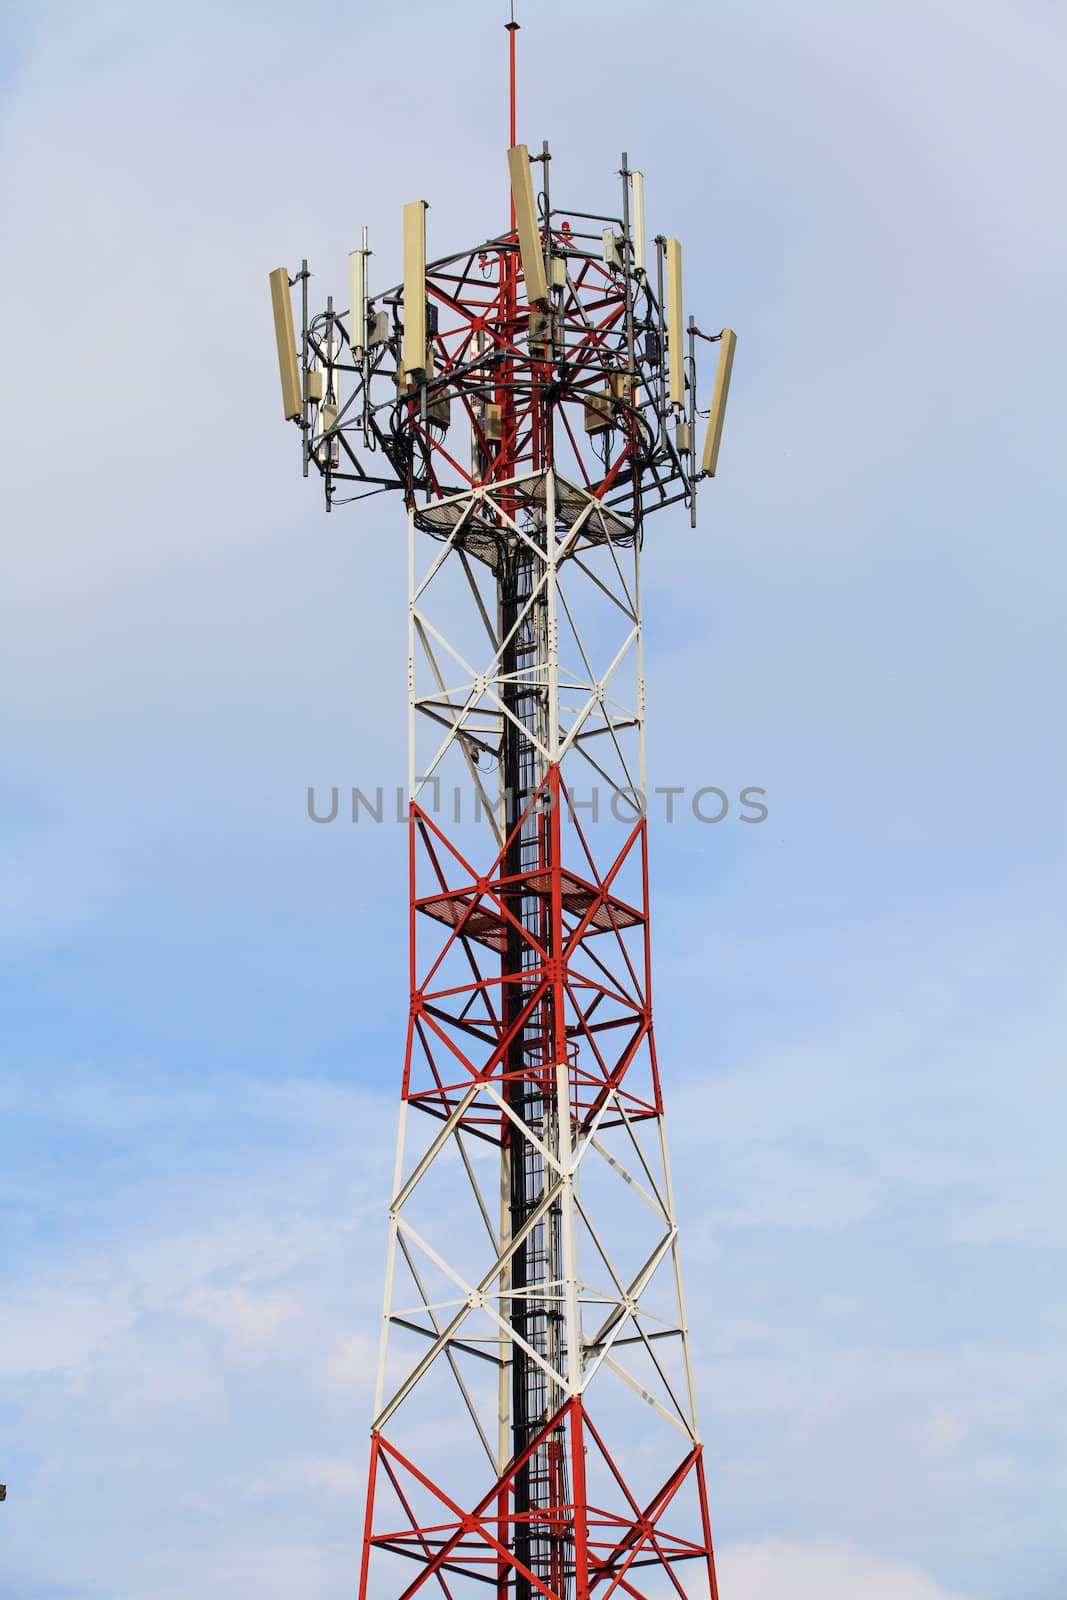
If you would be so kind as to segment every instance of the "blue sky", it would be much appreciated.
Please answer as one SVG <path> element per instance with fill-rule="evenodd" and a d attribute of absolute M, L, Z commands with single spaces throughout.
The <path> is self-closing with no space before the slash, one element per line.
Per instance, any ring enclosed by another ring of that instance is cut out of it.
<path fill-rule="evenodd" d="M 685 238 L 687 297 L 705 326 L 733 325 L 740 339 L 722 466 L 695 532 L 667 515 L 650 527 L 644 572 L 652 782 L 766 787 L 768 823 L 652 826 L 658 1019 L 725 1600 L 1058 1600 L 1067 1588 L 1062 1010 L 1063 209 L 1065 22 L 1042 0 L 673 6 L 669 32 L 647 8 L 547 4 L 521 19 L 520 138 L 552 140 L 556 194 L 613 194 L 620 149 L 646 171 L 650 226 Z M 381 280 L 395 277 L 402 201 L 427 197 L 434 252 L 496 232 L 505 209 L 501 6 L 364 11 L 356 5 L 40 4 L 3 35 L 4 425 L 3 714 L 0 1437 L 2 1600 L 118 1600 L 350 1594 L 355 1576 L 389 1158 L 406 1000 L 403 832 L 307 823 L 305 787 L 384 782 L 403 776 L 405 607 L 402 518 L 388 500 L 326 519 L 279 417 L 265 273 L 307 254 L 322 292 L 344 296 L 344 256 L 368 222 Z M 439 110 L 450 84 L 482 82 L 447 121 Z"/>

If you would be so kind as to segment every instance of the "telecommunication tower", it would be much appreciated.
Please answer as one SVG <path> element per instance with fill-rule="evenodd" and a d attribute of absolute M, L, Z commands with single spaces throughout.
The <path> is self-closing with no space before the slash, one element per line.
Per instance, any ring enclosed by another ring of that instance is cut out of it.
<path fill-rule="evenodd" d="M 408 522 L 410 993 L 359 1594 L 409 1600 L 429 1586 L 450 1600 L 494 1586 L 498 1600 L 602 1600 L 717 1591 L 651 1008 L 640 561 L 646 517 L 682 500 L 695 520 L 698 479 L 715 476 L 735 342 L 731 330 L 706 336 L 683 311 L 680 241 L 646 235 L 644 178 L 622 155 L 618 204 L 599 214 L 561 203 L 546 143 L 536 155 L 516 140 L 514 20 L 509 24 L 511 225 L 483 243 L 428 262 L 425 201 L 403 207 L 403 283 L 374 292 L 368 282 L 369 239 L 349 255 L 348 310 L 308 311 L 309 268 L 270 274 L 285 415 L 300 427 L 304 470 L 321 474 L 328 508 L 391 489 L 404 497 Z M 698 450 L 697 344 L 720 343 L 705 433 Z M 477 831 L 438 801 L 460 777 L 478 812 Z M 592 828 L 598 804 L 624 827 Z M 290 293 L 300 284 L 299 335 Z"/>

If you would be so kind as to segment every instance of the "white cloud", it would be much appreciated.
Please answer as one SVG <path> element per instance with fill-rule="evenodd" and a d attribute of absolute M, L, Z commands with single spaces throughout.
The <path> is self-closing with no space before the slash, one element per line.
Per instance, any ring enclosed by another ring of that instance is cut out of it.
<path fill-rule="evenodd" d="M 929 1428 L 929 1437 L 931 1445 L 937 1450 L 952 1450 L 960 1444 L 965 1436 L 965 1429 L 959 1419 L 945 1411 L 940 1411 L 931 1420 Z"/>
<path fill-rule="evenodd" d="M 360 1497 L 365 1491 L 367 1476 L 366 1469 L 342 1458 L 322 1458 L 306 1463 L 306 1472 L 311 1481 L 326 1488 L 344 1498 L 349 1505 L 357 1504 Z"/>
<path fill-rule="evenodd" d="M 224 1332 L 240 1346 L 253 1347 L 269 1344 L 284 1336 L 294 1317 L 305 1310 L 303 1303 L 294 1296 L 274 1293 L 257 1294 L 233 1287 L 223 1289 L 201 1283 L 179 1302 L 181 1311 L 194 1318 L 199 1318 Z"/>
<path fill-rule="evenodd" d="M 60 1371 L 71 1372 L 85 1368 L 93 1353 L 121 1330 L 129 1326 L 131 1315 L 129 1286 L 119 1283 L 80 1288 L 68 1283 L 58 1284 L 41 1275 L 27 1285 L 7 1288 L 0 1346 L 0 1375 L 8 1377 Z"/>
<path fill-rule="evenodd" d="M 326 1365 L 326 1373 L 329 1380 L 344 1387 L 351 1387 L 365 1396 L 376 1369 L 377 1351 L 370 1338 L 357 1333 L 339 1340 L 328 1357 Z"/>
<path fill-rule="evenodd" d="M 771 1540 L 753 1544 L 726 1546 L 716 1562 L 722 1600 L 968 1600 L 962 1594 L 952 1591 L 911 1565 L 879 1561 L 861 1551 L 828 1543 L 807 1544 L 783 1540 Z"/>
<path fill-rule="evenodd" d="M 975 1463 L 975 1475 L 982 1483 L 997 1486 L 1004 1486 L 1014 1476 L 1014 1465 L 1010 1458 L 999 1455 L 981 1455 Z"/>

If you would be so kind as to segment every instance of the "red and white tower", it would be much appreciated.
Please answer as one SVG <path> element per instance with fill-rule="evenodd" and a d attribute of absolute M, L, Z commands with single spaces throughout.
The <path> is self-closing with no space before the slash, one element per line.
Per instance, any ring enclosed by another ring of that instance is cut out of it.
<path fill-rule="evenodd" d="M 646 239 L 643 176 L 621 160 L 619 214 L 594 214 L 557 200 L 547 144 L 534 157 L 515 139 L 515 24 L 509 25 L 511 225 L 489 241 L 427 263 L 425 203 L 404 207 L 404 283 L 370 295 L 367 239 L 350 257 L 349 311 L 308 314 L 308 272 L 271 274 L 285 413 L 301 426 L 305 469 L 322 473 L 328 505 L 387 488 L 404 494 L 409 544 L 410 995 L 359 1595 L 404 1600 L 438 1589 L 449 1600 L 488 1583 L 500 1599 L 601 1600 L 717 1592 L 651 1006 L 640 568 L 645 518 L 680 500 L 695 514 L 697 479 L 715 474 L 735 339 L 723 329 L 702 451 L 697 455 L 696 325 L 683 319 L 681 248 L 676 238 Z M 301 333 L 293 325 L 289 288 L 302 284 Z"/>

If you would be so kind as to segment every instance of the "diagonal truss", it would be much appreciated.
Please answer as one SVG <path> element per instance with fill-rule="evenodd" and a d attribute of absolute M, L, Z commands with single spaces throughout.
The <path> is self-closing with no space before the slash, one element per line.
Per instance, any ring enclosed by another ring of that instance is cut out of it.
<path fill-rule="evenodd" d="M 371 1497 L 383 1479 L 391 1491 L 391 1518 L 386 1526 L 369 1531 L 365 1545 L 363 1585 L 373 1551 L 386 1551 L 414 1563 L 413 1574 L 395 1585 L 399 1600 L 410 1600 L 433 1584 L 450 1600 L 456 1579 L 489 1583 L 503 1593 L 521 1576 L 536 1594 L 555 1600 L 567 1585 L 564 1564 L 545 1574 L 519 1557 L 518 1524 L 533 1532 L 548 1526 L 553 1537 L 562 1532 L 571 1550 L 576 1592 L 584 1600 L 607 1600 L 620 1590 L 633 1600 L 645 1600 L 645 1568 L 665 1576 L 668 1589 L 684 1600 L 688 1594 L 674 1568 L 697 1559 L 705 1567 L 710 1600 L 719 1600 L 711 1544 L 678 1531 L 681 1492 L 692 1487 L 706 1527 L 707 1495 L 700 1445 L 691 1445 L 643 1504 L 635 1498 L 590 1416 L 579 1402 L 569 1398 L 468 1510 L 381 1435 L 373 1435 L 370 1474 Z M 572 1460 L 579 1464 L 572 1491 L 555 1503 L 550 1513 L 514 1510 L 513 1492 L 516 1476 L 536 1453 L 562 1436 Z M 589 1467 L 596 1466 L 613 1502 L 605 1505 L 589 1495 Z M 419 1489 L 431 1508 L 429 1522 L 413 1507 L 414 1491 Z"/>
<path fill-rule="evenodd" d="M 411 991 L 375 1403 L 362 1595 L 381 1559 L 416 1562 L 414 1577 L 391 1576 L 390 1591 L 408 1600 L 429 1582 L 450 1600 L 465 1581 L 490 1581 L 505 1595 L 626 1594 L 640 1600 L 638 1568 L 656 1566 L 681 1596 L 674 1565 L 699 1556 L 714 1578 L 679 1250 L 651 1008 L 640 597 L 640 541 L 626 517 L 551 468 L 480 485 L 409 513 L 409 714 Z M 635 1498 L 588 1417 L 588 1396 L 611 1392 L 611 1409 L 634 1402 L 683 1452 L 651 1499 Z M 421 1466 L 420 1420 L 443 1408 L 452 1446 L 482 1460 L 489 1485 L 468 1511 Z M 622 1502 L 601 1507 L 582 1490 L 589 1449 L 608 1467 L 606 1492 Z M 511 742 L 523 752 L 523 783 L 509 790 L 503 755 Z M 670 1527 L 683 1483 L 695 1490 L 686 1525 Z M 505 599 L 500 567 L 508 560 L 522 576 Z M 523 1208 L 514 1206 L 515 1171 L 525 1174 Z M 515 1407 L 534 1396 L 524 1433 Z M 421 537 L 431 516 L 439 517 L 437 542 Z M 413 1444 L 399 1442 L 407 1419 L 413 1419 Z M 592 828 L 610 814 L 613 832 Z"/>
<path fill-rule="evenodd" d="M 573 752 L 582 757 L 587 776 L 605 788 L 604 803 L 615 793 L 635 816 L 644 776 L 640 730 L 642 718 L 638 548 L 631 522 L 618 510 L 608 510 L 594 495 L 550 469 L 477 489 L 444 500 L 448 530 L 424 570 L 415 575 L 419 548 L 416 513 L 410 512 L 410 707 L 426 738 L 417 763 L 413 738 L 409 778 L 413 799 L 420 799 L 458 749 L 464 779 L 474 784 L 484 813 L 499 812 L 478 770 L 478 759 L 492 760 L 507 722 L 521 730 L 545 766 Z M 503 530 L 532 567 L 531 583 L 515 613 L 503 621 L 496 602 L 494 568 L 485 561 L 484 529 L 491 524 Z M 556 711 L 541 735 L 522 726 L 507 691 L 515 686 L 544 696 Z M 544 627 L 553 647 L 520 669 L 506 665 L 510 645 L 535 618 Z M 459 571 L 462 581 L 445 583 Z"/>

